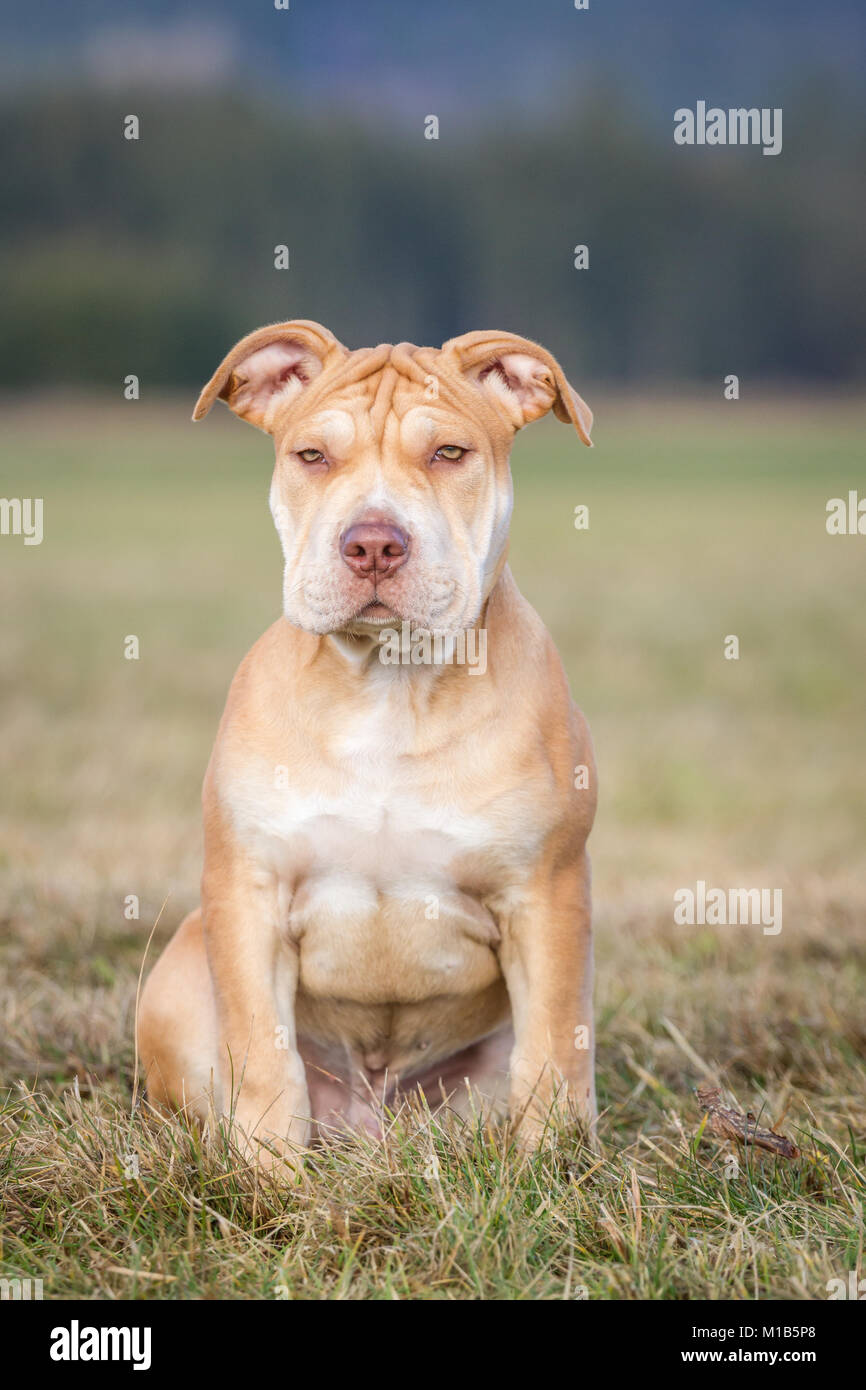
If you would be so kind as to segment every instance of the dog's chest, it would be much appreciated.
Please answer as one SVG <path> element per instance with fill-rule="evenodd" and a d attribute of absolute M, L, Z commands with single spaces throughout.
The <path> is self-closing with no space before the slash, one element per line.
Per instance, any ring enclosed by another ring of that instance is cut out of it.
<path fill-rule="evenodd" d="M 447 747 L 420 752 L 418 728 L 399 696 L 363 704 L 326 747 L 294 749 L 299 763 L 254 764 L 233 782 L 232 801 L 236 825 L 258 862 L 279 877 L 287 933 L 300 943 L 302 983 L 309 992 L 355 998 L 359 980 L 368 999 L 418 998 L 485 987 L 499 972 L 493 953 L 500 933 L 484 898 L 502 887 L 505 873 L 512 882 L 527 875 L 537 848 L 535 830 L 527 821 L 526 788 L 504 781 L 501 787 L 469 777 Z"/>

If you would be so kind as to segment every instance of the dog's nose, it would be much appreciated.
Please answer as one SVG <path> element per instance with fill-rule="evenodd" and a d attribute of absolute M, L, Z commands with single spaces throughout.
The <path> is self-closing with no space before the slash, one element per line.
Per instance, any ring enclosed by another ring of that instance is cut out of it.
<path fill-rule="evenodd" d="M 366 577 L 382 577 L 393 574 L 407 559 L 409 548 L 409 536 L 395 524 L 383 521 L 369 521 L 355 524 L 349 527 L 340 540 L 340 550 L 343 560 L 356 574 Z"/>

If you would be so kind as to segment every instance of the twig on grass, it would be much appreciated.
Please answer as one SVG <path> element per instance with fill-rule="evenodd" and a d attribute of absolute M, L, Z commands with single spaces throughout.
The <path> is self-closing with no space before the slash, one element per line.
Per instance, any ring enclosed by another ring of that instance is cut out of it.
<path fill-rule="evenodd" d="M 734 1140 L 744 1145 L 750 1145 L 773 1152 L 791 1160 L 799 1157 L 800 1152 L 796 1145 L 786 1137 L 772 1130 L 759 1127 L 753 1113 L 744 1114 L 721 1104 L 721 1089 L 717 1087 L 699 1087 L 696 1092 L 699 1103 L 706 1113 L 706 1128 L 718 1138 Z"/>

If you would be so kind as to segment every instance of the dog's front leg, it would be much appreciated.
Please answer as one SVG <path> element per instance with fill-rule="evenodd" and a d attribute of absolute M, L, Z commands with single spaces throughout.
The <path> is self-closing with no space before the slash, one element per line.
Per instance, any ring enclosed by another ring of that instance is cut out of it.
<path fill-rule="evenodd" d="M 292 1163 L 308 1142 L 310 1108 L 304 1065 L 297 1048 L 293 1005 L 298 981 L 298 953 L 283 942 L 279 918 L 277 882 L 273 874 L 255 865 L 245 854 L 210 824 L 206 832 L 205 869 L 202 882 L 203 923 L 218 1012 L 220 1065 L 225 1107 L 250 1155 L 270 1167 L 276 1153 Z"/>
<path fill-rule="evenodd" d="M 555 1113 L 576 1119 L 591 1132 L 596 1118 L 592 1000 L 593 956 L 592 952 L 590 867 L 584 850 L 540 872 L 523 904 L 504 921 L 500 958 L 512 1008 L 515 1042 L 511 1058 L 510 1108 L 521 1147 L 534 1148 L 540 1144 Z"/>

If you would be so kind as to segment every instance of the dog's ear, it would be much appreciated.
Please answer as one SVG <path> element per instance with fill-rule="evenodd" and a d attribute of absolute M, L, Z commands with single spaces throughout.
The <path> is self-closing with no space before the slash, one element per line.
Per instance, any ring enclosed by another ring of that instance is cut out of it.
<path fill-rule="evenodd" d="M 516 430 L 552 410 L 559 420 L 572 423 L 585 444 L 591 446 L 592 411 L 568 382 L 556 359 L 544 347 L 517 335 L 493 331 L 476 331 L 450 340 L 440 349 L 455 368 L 479 386 L 508 417 Z"/>
<path fill-rule="evenodd" d="M 192 418 L 196 422 L 206 415 L 217 398 L 224 400 L 233 412 L 258 428 L 269 432 L 277 407 L 283 405 L 319 375 L 330 358 L 338 360 L 349 352 L 327 329 L 312 321 L 299 320 L 265 326 L 241 339 L 224 359 L 199 396 Z"/>

